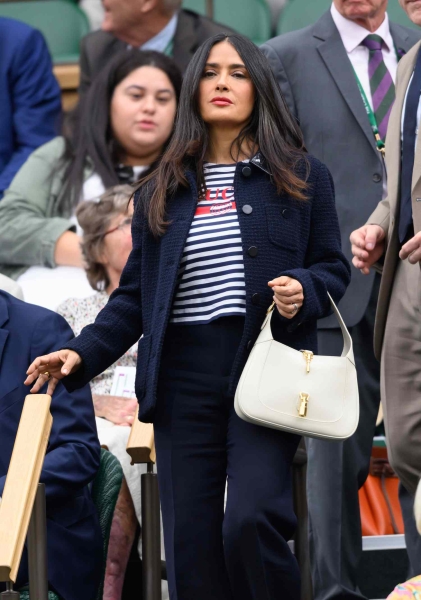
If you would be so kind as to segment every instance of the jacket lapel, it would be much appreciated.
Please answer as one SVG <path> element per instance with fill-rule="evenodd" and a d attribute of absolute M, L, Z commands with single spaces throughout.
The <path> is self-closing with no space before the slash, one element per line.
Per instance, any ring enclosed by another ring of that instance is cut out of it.
<path fill-rule="evenodd" d="M 191 59 L 199 44 L 205 40 L 198 40 L 196 31 L 194 25 L 194 16 L 187 11 L 181 10 L 179 13 L 178 22 L 174 37 L 174 43 L 173 58 L 184 73 Z"/>
<path fill-rule="evenodd" d="M 421 147 L 420 132 L 418 135 L 414 163 L 412 182 L 412 196 L 413 218 L 415 234 L 421 231 L 421 203 L 420 199 L 421 193 Z M 403 105 L 408 85 L 414 69 L 417 58 L 418 52 L 421 46 L 421 42 L 416 45 L 411 53 L 411 60 L 407 67 L 405 74 L 405 81 L 402 81 L 402 87 L 406 91 L 403 95 L 402 105 Z"/>
<path fill-rule="evenodd" d="M 329 11 L 323 15 L 315 25 L 313 29 L 313 36 L 320 41 L 317 48 L 326 66 L 330 72 L 334 81 L 342 95 L 357 123 L 364 133 L 374 152 L 377 152 L 373 134 L 355 78 L 355 74 L 339 33 L 335 24 Z M 337 134 L 340 135 L 340 129 Z"/>
<path fill-rule="evenodd" d="M 1 364 L 4 349 L 9 333 L 3 326 L 7 323 L 9 317 L 6 299 L 2 292 L 0 292 L 0 362 Z"/>

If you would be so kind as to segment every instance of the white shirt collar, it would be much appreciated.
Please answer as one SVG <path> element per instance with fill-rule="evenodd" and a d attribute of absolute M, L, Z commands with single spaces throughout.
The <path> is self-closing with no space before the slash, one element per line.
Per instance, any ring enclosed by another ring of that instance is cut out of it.
<path fill-rule="evenodd" d="M 354 51 L 370 33 L 368 30 L 353 21 L 342 16 L 332 2 L 331 11 L 332 17 L 341 37 L 343 43 L 348 54 Z M 389 26 L 389 19 L 387 13 L 386 13 L 384 21 L 376 31 L 371 33 L 377 34 L 382 37 L 384 43 L 389 51 L 393 50 L 394 45 Z"/>
<path fill-rule="evenodd" d="M 164 52 L 174 37 L 178 22 L 178 12 L 176 12 L 164 28 L 156 35 L 141 46 L 141 50 L 153 50 L 157 51 Z"/>

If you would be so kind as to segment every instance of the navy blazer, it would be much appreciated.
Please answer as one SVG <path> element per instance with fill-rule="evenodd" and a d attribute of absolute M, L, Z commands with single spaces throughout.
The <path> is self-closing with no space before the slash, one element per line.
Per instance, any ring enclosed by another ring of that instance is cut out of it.
<path fill-rule="evenodd" d="M 250 164 L 238 162 L 235 173 L 234 188 L 242 240 L 246 291 L 246 314 L 243 336 L 233 365 L 229 390 L 233 394 L 250 351 L 258 335 L 267 309 L 274 296 L 267 282 L 280 275 L 290 276 L 302 283 L 305 298 L 303 307 L 292 320 L 284 319 L 276 310 L 276 339 L 296 349 L 317 350 L 317 320 L 329 313 L 328 290 L 336 302 L 343 296 L 350 279 L 350 267 L 342 252 L 332 179 L 326 167 L 315 158 L 309 156 L 308 200 L 298 201 L 285 194 L 279 196 L 272 181 L 263 156 L 259 152 Z M 139 342 L 136 384 L 136 394 L 140 404 L 140 420 L 153 422 L 161 353 L 177 281 L 177 272 L 197 202 L 196 175 L 187 171 L 188 187 L 181 186 L 167 204 L 167 216 L 171 223 L 163 237 L 154 238 L 148 229 L 142 204 L 138 197 L 132 226 L 133 249 L 122 275 L 119 288 L 112 294 L 107 305 L 99 314 L 94 324 L 88 326 L 66 347 L 75 350 L 83 359 L 82 368 L 62 381 L 69 390 L 75 389 L 106 369 L 143 335 Z M 296 173 L 305 179 L 305 163 L 301 161 Z"/>
<path fill-rule="evenodd" d="M 0 200 L 15 175 L 30 154 L 37 148 L 57 135 L 60 127 L 61 103 L 61 92 L 53 73 L 50 56 L 42 34 L 38 31 L 21 22 L 6 18 L 0 18 L 0 165 Z"/>
<path fill-rule="evenodd" d="M 53 424 L 40 480 L 46 485 L 48 572 L 49 583 L 64 600 L 95 600 L 100 582 L 103 562 L 102 538 L 97 513 L 88 488 L 98 469 L 100 460 L 100 447 L 97 435 L 90 386 L 86 386 L 70 395 L 61 384 L 56 390 L 51 407 Z M 60 344 L 66 344 L 74 335 L 62 317 L 46 309 L 25 303 L 0 290 L 0 496 L 2 495 L 6 476 L 24 402 L 28 389 L 23 383 L 28 364 L 38 356 L 50 352 Z M 26 549 L 18 576 L 18 586 L 28 582 Z"/>

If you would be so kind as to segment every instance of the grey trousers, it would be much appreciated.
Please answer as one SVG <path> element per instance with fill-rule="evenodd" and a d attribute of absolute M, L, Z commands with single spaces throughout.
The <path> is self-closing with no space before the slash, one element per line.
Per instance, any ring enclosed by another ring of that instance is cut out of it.
<path fill-rule="evenodd" d="M 384 337 L 381 364 L 381 389 L 385 420 L 389 459 L 395 471 L 410 494 L 414 494 L 421 476 L 421 305 L 421 270 L 419 264 L 412 265 L 406 261 L 399 261 L 392 292 Z"/>
<path fill-rule="evenodd" d="M 328 442 L 311 439 L 307 440 L 308 461 L 307 490 L 309 513 L 309 535 L 314 600 L 360 600 L 364 598 L 357 586 L 358 567 L 362 556 L 362 542 L 358 490 L 364 483 L 368 474 L 372 444 L 380 400 L 380 366 L 374 356 L 373 347 L 373 331 L 380 277 L 376 276 L 373 292 L 365 315 L 361 322 L 351 329 L 359 381 L 360 403 L 360 419 L 356 434 L 344 442 Z M 340 330 L 319 330 L 319 354 L 340 355 L 343 342 Z M 410 500 L 403 503 L 405 524 L 414 532 L 415 527 L 412 515 L 412 505 Z M 411 561 L 421 559 L 421 548 L 416 545 L 417 535 L 407 536 L 407 543 L 412 544 Z"/>

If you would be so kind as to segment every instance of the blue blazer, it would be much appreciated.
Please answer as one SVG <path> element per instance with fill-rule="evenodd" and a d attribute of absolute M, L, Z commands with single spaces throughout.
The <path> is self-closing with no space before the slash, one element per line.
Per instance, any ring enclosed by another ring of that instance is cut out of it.
<path fill-rule="evenodd" d="M 0 165 L 0 200 L 15 175 L 30 154 L 37 148 L 57 135 L 60 127 L 61 103 L 60 89 L 52 71 L 52 65 L 49 53 L 42 34 L 38 31 L 21 22 L 6 18 L 0 18 Z"/>
<path fill-rule="evenodd" d="M 350 279 L 350 267 L 342 252 L 332 179 L 326 167 L 315 158 L 309 157 L 308 201 L 298 201 L 285 194 L 278 196 L 264 158 L 259 152 L 250 163 L 237 163 L 234 187 L 243 247 L 246 293 L 246 314 L 243 336 L 234 362 L 230 380 L 230 394 L 234 392 L 249 353 L 259 333 L 266 311 L 272 300 L 273 294 L 267 284 L 274 277 L 285 275 L 297 279 L 304 288 L 305 301 L 299 313 L 290 321 L 275 311 L 276 339 L 296 349 L 317 350 L 317 320 L 329 313 L 328 290 L 336 302 L 343 296 Z M 112 294 L 107 305 L 99 314 L 94 324 L 87 326 L 80 335 L 65 346 L 76 351 L 83 358 L 82 368 L 73 375 L 62 380 L 69 390 L 75 389 L 106 369 L 143 335 L 139 342 L 136 384 L 136 394 L 140 404 L 140 420 L 153 421 L 161 353 L 177 281 L 178 268 L 197 203 L 196 175 L 187 170 L 188 187 L 180 187 L 167 203 L 167 216 L 170 224 L 164 236 L 155 239 L 148 229 L 142 202 L 138 195 L 132 229 L 133 249 L 122 275 L 119 288 Z M 304 179 L 307 173 L 303 160 L 297 168 L 297 174 Z"/>
<path fill-rule="evenodd" d="M 40 480 L 46 485 L 47 518 L 48 575 L 50 584 L 59 595 L 66 600 L 95 600 L 100 581 L 103 561 L 101 532 L 95 506 L 92 501 L 88 485 L 94 478 L 100 463 L 100 447 L 97 434 L 89 385 L 70 395 L 61 384 L 54 395 L 51 407 L 53 426 Z M 25 396 L 30 392 L 23 384 L 28 364 L 38 356 L 50 352 L 60 344 L 66 344 L 74 335 L 62 317 L 45 309 L 25 303 L 0 290 L 0 497 L 2 493 Z M 28 582 L 26 549 L 23 558 L 18 578 L 18 586 Z"/>

